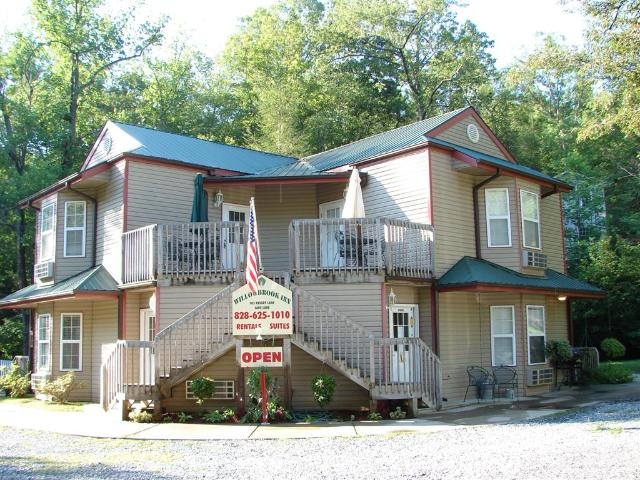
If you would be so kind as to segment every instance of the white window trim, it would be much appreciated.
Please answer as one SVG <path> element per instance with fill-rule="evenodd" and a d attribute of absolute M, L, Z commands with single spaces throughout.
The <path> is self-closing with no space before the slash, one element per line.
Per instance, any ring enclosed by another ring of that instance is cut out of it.
<path fill-rule="evenodd" d="M 82 371 L 82 348 L 83 326 L 83 317 L 82 313 L 72 313 L 66 312 L 61 314 L 60 321 L 60 371 Z M 77 315 L 80 319 L 80 338 L 77 340 L 63 340 L 64 328 L 64 317 L 72 317 Z M 78 356 L 79 354 L 78 363 L 78 368 L 63 368 L 63 362 L 64 346 L 67 344 L 79 344 Z"/>
<path fill-rule="evenodd" d="M 86 253 L 86 226 L 87 218 L 86 201 L 81 201 L 75 200 L 65 202 L 64 215 L 64 257 L 84 257 Z M 84 213 L 83 224 L 81 227 L 67 227 L 67 210 L 70 204 L 82 204 L 84 209 Z M 82 231 L 82 253 L 77 255 L 71 255 L 67 253 L 67 233 L 73 231 Z"/>
<path fill-rule="evenodd" d="M 510 216 L 509 193 L 508 188 L 494 188 L 492 189 L 485 189 L 485 208 L 487 232 L 488 243 L 488 247 L 512 247 L 511 225 Z M 506 216 L 490 216 L 489 211 L 489 204 L 487 200 L 487 194 L 491 191 L 503 191 L 506 195 L 506 209 L 507 211 Z M 500 220 L 506 218 L 507 222 L 508 239 L 508 243 L 503 245 L 494 245 L 492 241 L 490 224 L 491 220 Z"/>
<path fill-rule="evenodd" d="M 540 202 L 539 196 L 537 193 L 522 189 L 520 191 L 520 201 L 522 236 L 522 241 L 523 247 L 532 249 L 541 250 L 542 245 L 541 240 L 540 208 Z M 538 227 L 537 230 L 537 236 L 538 246 L 526 245 L 525 220 L 536 223 Z M 531 218 L 525 217 L 524 212 L 524 201 L 523 199 L 525 195 L 531 195 L 535 197 L 536 201 L 536 211 L 537 215 L 536 218 Z"/>
<path fill-rule="evenodd" d="M 55 243 L 56 207 L 56 202 L 51 202 L 41 208 L 40 215 L 40 239 L 39 260 L 42 261 L 51 260 L 55 258 Z M 51 228 L 45 231 L 43 228 L 45 212 L 51 209 Z M 52 247 L 50 252 L 46 255 L 44 247 L 44 241 L 45 233 L 51 237 L 51 243 Z"/>
<path fill-rule="evenodd" d="M 513 363 L 507 366 L 516 366 L 517 358 L 515 335 L 515 309 L 513 305 L 498 305 L 490 307 L 491 312 L 490 316 L 491 332 L 491 354 L 492 366 L 506 365 L 497 363 L 495 357 L 494 338 L 511 338 L 512 342 L 513 359 Z M 497 309 L 504 309 L 508 307 L 511 311 L 512 334 L 494 334 L 493 320 L 494 316 L 493 312 Z"/>
<path fill-rule="evenodd" d="M 526 318 L 527 322 L 526 326 L 527 330 L 527 351 L 528 365 L 538 365 L 546 363 L 546 358 L 541 362 L 532 363 L 530 356 L 531 352 L 530 347 L 530 337 L 535 336 L 537 337 L 541 335 L 530 335 L 529 330 L 529 311 L 535 309 L 541 309 L 542 313 L 543 325 L 543 345 L 546 345 L 546 318 L 545 307 L 541 305 L 526 305 Z"/>
<path fill-rule="evenodd" d="M 38 336 L 37 341 L 36 364 L 36 371 L 39 373 L 51 373 L 51 354 L 52 356 L 51 347 L 52 321 L 52 315 L 47 313 L 38 315 L 37 320 L 37 326 L 36 331 Z M 41 350 L 41 346 L 46 343 L 49 346 L 47 360 L 47 366 L 40 366 Z M 45 340 L 43 340 L 40 335 L 41 327 L 41 322 L 45 317 L 48 321 L 48 330 L 47 328 L 48 338 Z"/>

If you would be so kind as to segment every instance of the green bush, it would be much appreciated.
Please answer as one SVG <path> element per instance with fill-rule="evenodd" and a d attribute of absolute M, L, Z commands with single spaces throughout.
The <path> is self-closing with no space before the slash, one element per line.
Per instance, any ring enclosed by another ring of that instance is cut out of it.
<path fill-rule="evenodd" d="M 3 377 L 0 378 L 0 387 L 9 395 L 13 398 L 25 397 L 29 390 L 30 384 L 30 374 L 22 372 L 18 364 L 15 363 L 11 365 L 9 373 Z"/>
<path fill-rule="evenodd" d="M 613 337 L 609 337 L 604 339 L 600 344 L 600 347 L 606 358 L 611 359 L 622 357 L 626 354 L 626 349 L 624 345 L 619 341 Z"/>
<path fill-rule="evenodd" d="M 314 399 L 322 409 L 329 404 L 332 399 L 336 385 L 336 380 L 333 376 L 325 374 L 319 374 L 313 377 L 311 385 Z"/>
<path fill-rule="evenodd" d="M 571 346 L 569 342 L 565 340 L 551 340 L 546 343 L 545 348 L 545 355 L 551 362 L 556 363 L 560 363 L 565 362 L 569 360 L 573 357 L 573 351 Z"/>
<path fill-rule="evenodd" d="M 633 380 L 633 374 L 631 370 L 619 363 L 608 362 L 600 365 L 597 369 L 587 370 L 584 371 L 585 380 L 587 383 L 604 384 L 617 384 L 628 383 Z"/>
<path fill-rule="evenodd" d="M 208 377 L 200 377 L 191 380 L 190 387 L 193 394 L 196 398 L 196 404 L 202 405 L 205 399 L 211 398 L 213 396 L 215 389 L 215 384 L 213 379 Z"/>
<path fill-rule="evenodd" d="M 73 372 L 69 372 L 52 381 L 47 381 L 38 388 L 38 392 L 50 396 L 52 401 L 56 403 L 67 403 L 72 392 L 76 388 L 81 385 L 76 380 Z"/>
<path fill-rule="evenodd" d="M 135 409 L 129 413 L 129 419 L 137 423 L 152 423 L 153 416 L 151 413 L 141 409 Z"/>
<path fill-rule="evenodd" d="M 389 415 L 391 419 L 397 419 L 395 420 L 407 418 L 406 417 L 406 412 L 402 410 L 401 406 L 397 406 L 396 409 L 390 412 Z"/>

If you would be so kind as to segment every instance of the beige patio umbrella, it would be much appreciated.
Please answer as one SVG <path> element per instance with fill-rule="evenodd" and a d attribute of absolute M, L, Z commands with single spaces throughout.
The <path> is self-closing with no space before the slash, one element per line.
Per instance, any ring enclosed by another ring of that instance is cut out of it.
<path fill-rule="evenodd" d="M 358 169 L 355 166 L 352 170 L 348 186 L 344 205 L 341 216 L 343 218 L 361 218 L 365 217 L 365 211 L 361 186 L 360 182 L 361 182 Z"/>

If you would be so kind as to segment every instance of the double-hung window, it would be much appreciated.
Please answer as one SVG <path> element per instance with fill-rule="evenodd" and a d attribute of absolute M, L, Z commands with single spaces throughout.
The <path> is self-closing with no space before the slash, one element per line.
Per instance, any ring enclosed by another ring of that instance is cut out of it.
<path fill-rule="evenodd" d="M 48 314 L 42 314 L 37 317 L 37 350 L 36 354 L 37 372 L 51 372 L 51 316 Z"/>
<path fill-rule="evenodd" d="M 492 364 L 494 366 L 506 365 L 511 366 L 516 365 L 514 306 L 491 306 L 491 342 Z"/>
<path fill-rule="evenodd" d="M 511 247 L 511 232 L 509 202 L 509 193 L 507 188 L 496 188 L 494 189 L 486 189 L 485 193 L 486 215 L 488 243 L 489 247 Z"/>
<path fill-rule="evenodd" d="M 82 367 L 81 362 L 82 346 L 81 348 L 82 336 L 82 315 L 77 313 L 66 313 L 61 315 L 61 335 L 60 358 L 60 370 L 65 371 L 79 371 Z"/>
<path fill-rule="evenodd" d="M 65 205 L 64 240 L 64 257 L 83 257 L 85 253 L 86 223 L 86 201 L 67 201 Z"/>
<path fill-rule="evenodd" d="M 40 261 L 51 260 L 54 258 L 55 239 L 55 223 L 56 203 L 50 203 L 42 207 L 40 217 L 40 248 L 39 257 Z"/>
<path fill-rule="evenodd" d="M 523 247 L 541 249 L 540 230 L 539 199 L 537 194 L 525 190 L 521 190 L 520 193 L 522 220 L 522 225 Z"/>
<path fill-rule="evenodd" d="M 544 306 L 526 305 L 527 327 L 528 349 L 528 363 L 531 365 L 545 363 L 545 315 Z"/>

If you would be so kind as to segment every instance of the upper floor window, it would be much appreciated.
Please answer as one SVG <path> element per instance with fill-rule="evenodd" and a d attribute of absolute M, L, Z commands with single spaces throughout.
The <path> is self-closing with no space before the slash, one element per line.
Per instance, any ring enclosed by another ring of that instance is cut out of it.
<path fill-rule="evenodd" d="M 485 196 L 487 227 L 488 243 L 489 247 L 511 247 L 511 232 L 508 188 L 497 188 L 495 189 L 485 189 Z"/>
<path fill-rule="evenodd" d="M 62 314 L 61 319 L 61 335 L 60 358 L 60 369 L 66 371 L 76 371 L 81 370 L 81 354 L 82 350 L 81 346 L 82 338 L 82 314 Z"/>
<path fill-rule="evenodd" d="M 40 261 L 54 259 L 55 239 L 55 227 L 56 207 L 56 203 L 50 203 L 42 207 L 40 217 L 40 251 L 39 253 Z"/>
<path fill-rule="evenodd" d="M 522 217 L 522 226 L 523 246 L 525 247 L 539 249 L 541 248 L 540 232 L 539 199 L 538 195 L 534 193 L 525 190 L 521 190 L 520 193 Z"/>
<path fill-rule="evenodd" d="M 513 366 L 516 364 L 515 339 L 515 331 L 514 306 L 491 306 L 491 340 L 492 366 L 506 365 Z"/>
<path fill-rule="evenodd" d="M 65 203 L 64 243 L 64 257 L 83 257 L 85 253 L 86 221 L 86 201 L 70 201 Z"/>
<path fill-rule="evenodd" d="M 528 349 L 529 364 L 540 364 L 545 363 L 545 317 L 544 306 L 526 305 L 527 327 Z"/>
<path fill-rule="evenodd" d="M 37 317 L 37 349 L 36 353 L 37 371 L 40 372 L 49 372 L 51 369 L 51 316 L 48 314 L 44 314 Z"/>

